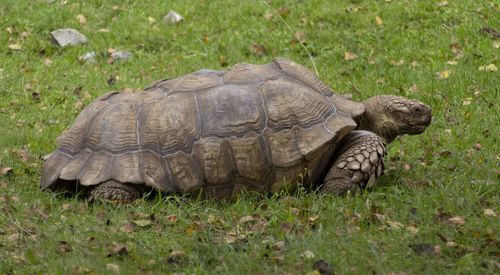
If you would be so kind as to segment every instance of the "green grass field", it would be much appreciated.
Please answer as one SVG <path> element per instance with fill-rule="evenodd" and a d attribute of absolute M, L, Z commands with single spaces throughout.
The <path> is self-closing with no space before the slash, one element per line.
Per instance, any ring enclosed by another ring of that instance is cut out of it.
<path fill-rule="evenodd" d="M 143 1 L 3 0 L 0 7 L 0 274 L 42 274 L 97 273 L 147 274 L 151 273 L 318 274 L 312 265 L 322 258 L 339 273 L 408 274 L 419 273 L 492 274 L 500 272 L 499 171 L 500 19 L 500 3 L 496 1 L 451 0 L 447 1 L 360 1 Z M 353 196 L 337 197 L 304 190 L 272 197 L 243 196 L 233 202 L 198 201 L 177 197 L 158 197 L 128 205 L 89 204 L 82 200 L 40 191 L 38 184 L 44 156 L 54 150 L 56 138 L 93 99 L 111 90 L 142 88 L 158 79 L 174 77 L 203 68 L 226 69 L 238 62 L 269 63 L 274 56 L 285 56 L 314 70 L 314 63 L 322 80 L 340 94 L 350 93 L 357 100 L 380 94 L 397 94 L 418 99 L 433 106 L 434 121 L 423 135 L 401 138 L 390 145 L 386 173 L 376 190 Z M 64 48 L 52 45 L 49 32 L 59 28 L 75 28 L 88 37 L 88 44 Z M 133 52 L 133 59 L 109 64 L 107 54 L 109 48 Z M 177 25 L 167 25 L 161 20 L 171 9 L 185 16 L 185 21 Z M 78 57 L 90 51 L 98 52 L 96 63 L 80 64 Z"/>

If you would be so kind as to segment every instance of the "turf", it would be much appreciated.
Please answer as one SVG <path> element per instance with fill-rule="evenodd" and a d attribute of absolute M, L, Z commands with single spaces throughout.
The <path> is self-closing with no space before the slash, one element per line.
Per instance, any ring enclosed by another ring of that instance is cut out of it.
<path fill-rule="evenodd" d="M 500 62 L 500 4 L 495 1 L 243 1 L 21 1 L 5 0 L 0 5 L 0 169 L 0 273 L 114 273 L 131 274 L 181 272 L 188 274 L 223 273 L 282 273 L 297 274 L 314 272 L 313 264 L 322 258 L 338 273 L 496 273 L 500 272 L 499 207 L 499 120 Z M 352 196 L 338 197 L 305 190 L 270 197 L 245 195 L 233 202 L 200 201 L 179 197 L 159 196 L 129 205 L 89 204 L 80 199 L 40 191 L 38 186 L 43 156 L 54 150 L 56 137 L 69 126 L 85 105 L 108 91 L 144 87 L 155 80 L 174 77 L 202 68 L 225 69 L 238 62 L 267 63 L 275 56 L 285 56 L 318 71 L 321 79 L 339 94 L 351 93 L 355 101 L 379 94 L 394 94 L 415 98 L 432 105 L 434 117 L 431 127 L 422 135 L 400 138 L 390 145 L 386 174 L 375 190 Z M 87 36 L 89 43 L 65 48 L 54 46 L 48 33 L 56 28 L 75 28 Z M 133 52 L 132 60 L 108 63 L 108 48 Z M 180 25 L 166 25 L 161 18 L 170 10 L 175 10 L 186 18 Z M 98 52 L 96 63 L 80 63 L 78 57 L 90 51 Z"/>

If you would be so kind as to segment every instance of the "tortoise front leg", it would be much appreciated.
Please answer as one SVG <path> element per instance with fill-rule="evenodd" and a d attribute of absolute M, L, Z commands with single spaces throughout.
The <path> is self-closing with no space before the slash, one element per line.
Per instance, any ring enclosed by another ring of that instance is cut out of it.
<path fill-rule="evenodd" d="M 87 194 L 87 199 L 91 201 L 95 201 L 97 200 L 107 202 L 111 202 L 130 203 L 139 198 L 143 194 L 143 190 L 135 184 L 125 183 L 120 182 L 113 180 L 109 180 L 98 185 L 90 190 Z"/>
<path fill-rule="evenodd" d="M 349 191 L 356 192 L 366 187 L 370 188 L 374 186 L 378 178 L 382 173 L 384 168 L 383 159 L 386 152 L 385 147 L 385 143 L 382 138 L 375 134 L 367 131 L 354 131 L 345 138 L 344 146 L 339 150 L 341 153 L 335 160 L 324 181 L 322 191 L 334 193 L 342 195 Z"/>

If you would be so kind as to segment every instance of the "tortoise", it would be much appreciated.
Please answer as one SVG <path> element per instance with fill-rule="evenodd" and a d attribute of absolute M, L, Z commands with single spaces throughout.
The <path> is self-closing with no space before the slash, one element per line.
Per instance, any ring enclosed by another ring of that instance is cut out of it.
<path fill-rule="evenodd" d="M 243 190 L 262 193 L 274 193 L 300 185 L 318 188 L 322 191 L 341 195 L 373 187 L 384 170 L 383 158 L 386 153 L 386 145 L 400 135 L 422 133 L 431 122 L 431 108 L 424 103 L 398 96 L 388 95 L 374 96 L 362 102 L 356 102 L 335 93 L 307 68 L 283 57 L 277 57 L 269 64 L 257 65 L 241 63 L 226 71 L 203 69 L 177 78 L 158 81 L 143 90 L 108 93 L 98 98 L 80 113 L 72 126 L 58 138 L 58 147 L 45 161 L 41 178 L 41 189 L 76 191 L 92 200 L 131 202 L 149 191 L 156 190 L 172 194 L 201 194 L 206 197 L 219 198 L 232 198 Z"/>

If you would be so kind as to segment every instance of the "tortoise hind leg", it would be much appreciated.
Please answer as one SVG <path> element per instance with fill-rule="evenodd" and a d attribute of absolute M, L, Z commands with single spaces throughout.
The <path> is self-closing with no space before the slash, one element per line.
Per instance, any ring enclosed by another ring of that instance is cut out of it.
<path fill-rule="evenodd" d="M 366 187 L 370 188 L 374 186 L 378 178 L 382 173 L 384 168 L 383 159 L 386 152 L 385 147 L 385 143 L 382 138 L 373 133 L 366 131 L 354 131 L 345 138 L 344 148 L 340 148 L 340 155 L 335 160 L 324 181 L 322 191 L 334 193 L 342 195 L 349 191 L 353 192 L 361 190 Z"/>
<path fill-rule="evenodd" d="M 88 200 L 93 201 L 118 202 L 126 203 L 130 203 L 142 196 L 143 192 L 140 187 L 134 184 L 123 183 L 113 180 L 109 180 L 98 185 L 90 190 L 87 195 Z"/>

